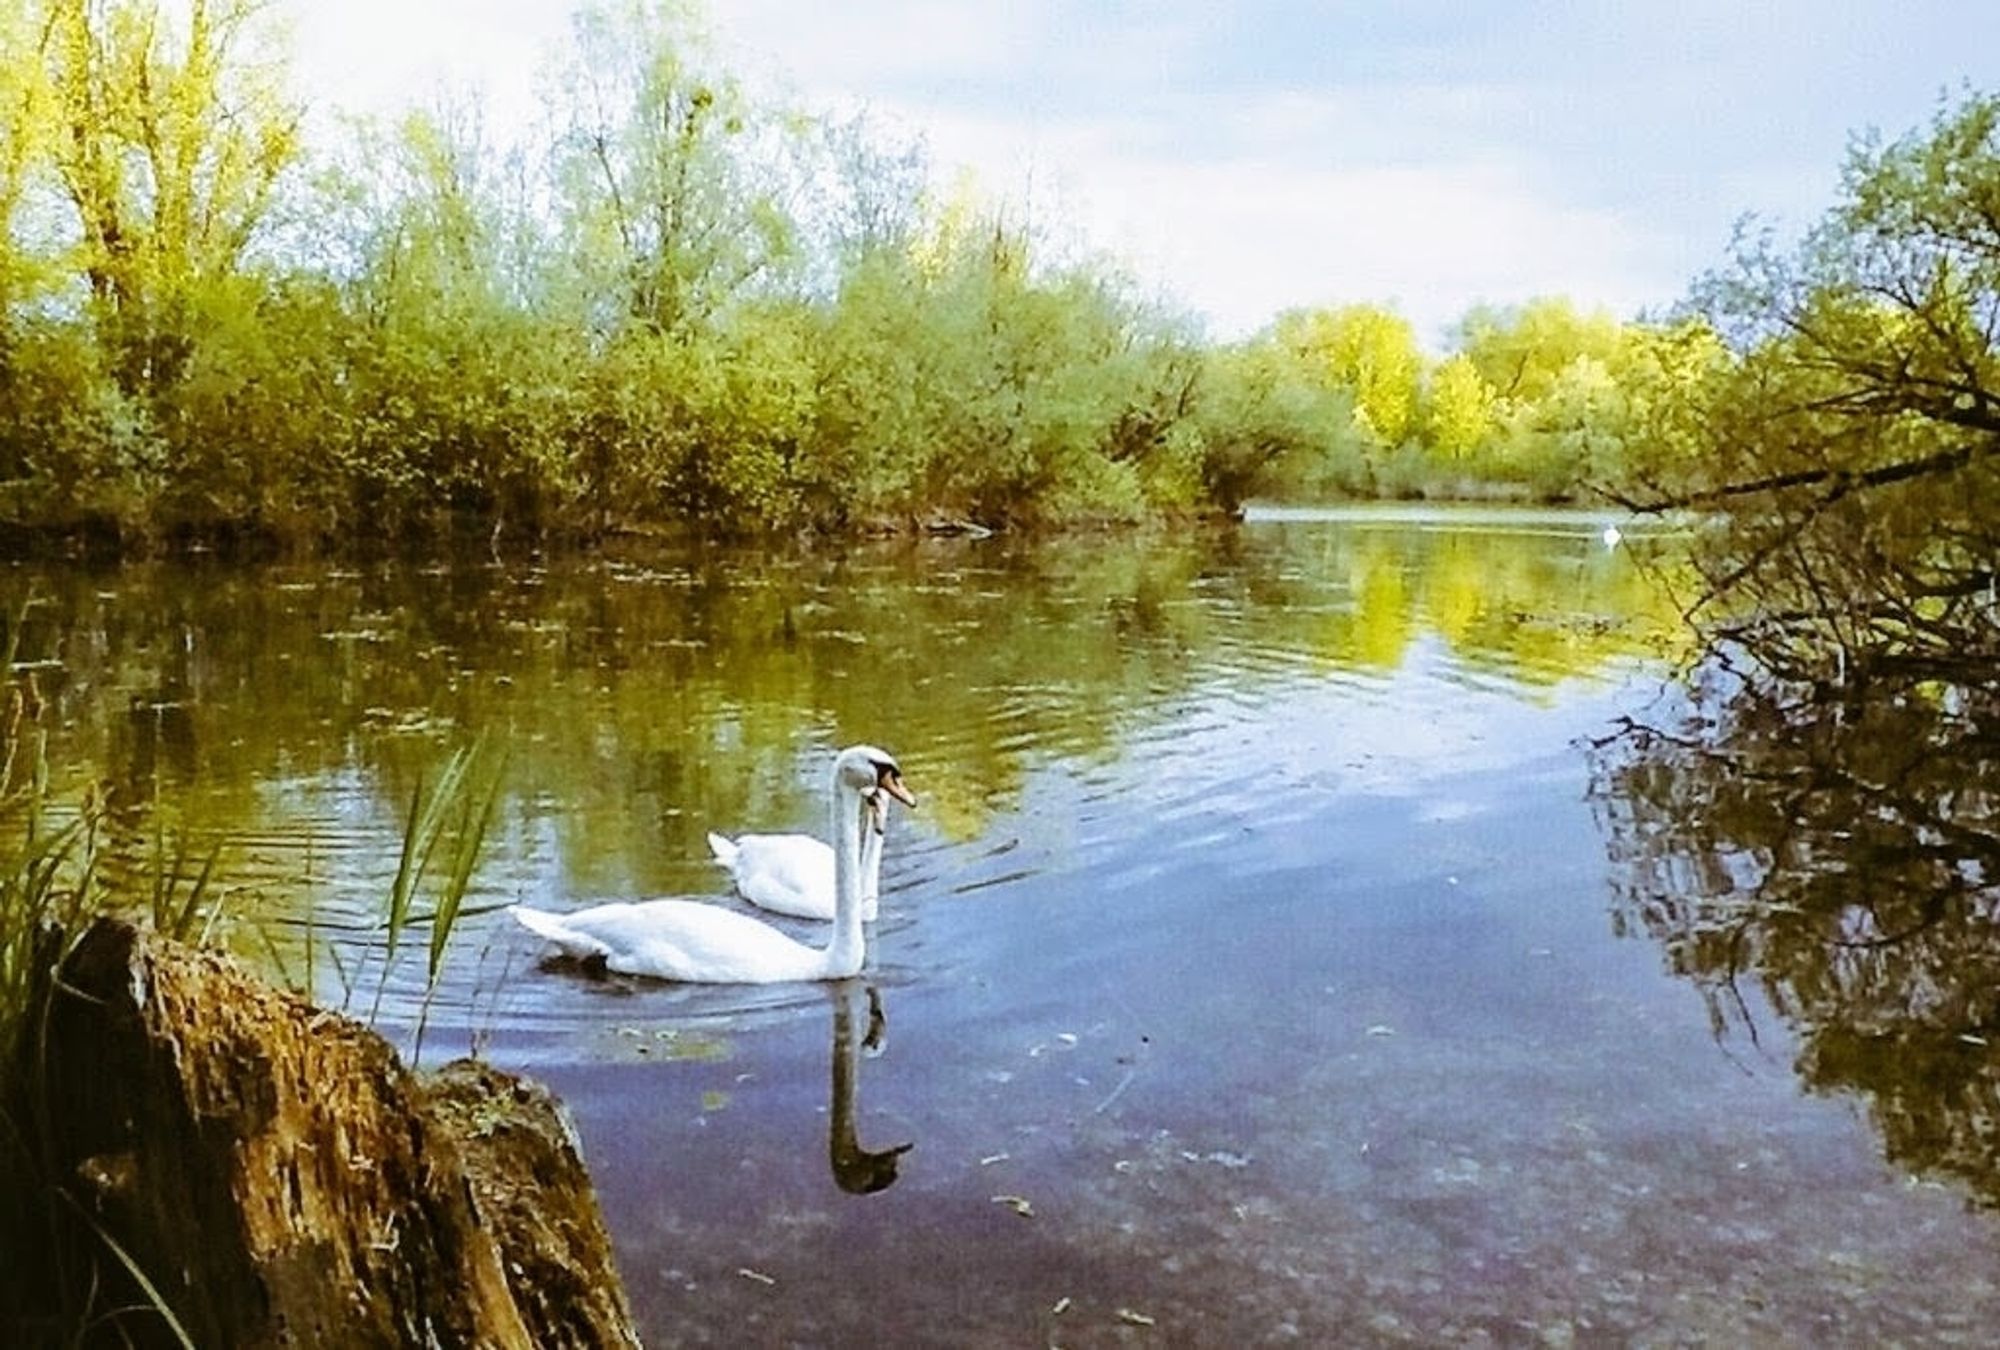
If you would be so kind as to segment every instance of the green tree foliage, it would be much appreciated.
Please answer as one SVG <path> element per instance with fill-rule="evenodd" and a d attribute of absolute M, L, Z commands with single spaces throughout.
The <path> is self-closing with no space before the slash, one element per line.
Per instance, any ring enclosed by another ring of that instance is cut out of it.
<path fill-rule="evenodd" d="M 656 335 L 689 337 L 760 281 L 772 284 L 794 251 L 795 227 L 776 186 L 788 177 L 782 153 L 771 145 L 774 129 L 732 80 L 710 68 L 695 11 L 673 0 L 623 0 L 584 11 L 576 21 L 574 46 L 560 68 L 555 172 L 565 260 L 578 272 L 595 326 L 614 335 L 633 328 Z"/>
<path fill-rule="evenodd" d="M 1398 496 L 1588 498 L 1628 479 L 1634 462 L 1686 456 L 1708 381 L 1728 354 L 1711 329 L 1699 321 L 1623 324 L 1602 313 L 1580 313 L 1566 299 L 1544 298 L 1513 308 L 1476 307 L 1457 325 L 1453 348 L 1435 360 L 1423 354 L 1408 323 L 1389 310 L 1365 305 L 1288 312 L 1254 343 L 1218 354 L 1211 371 L 1211 431 L 1228 462 L 1215 465 L 1213 480 L 1230 485 L 1227 496 Z M 1271 417 L 1298 414 L 1299 435 L 1274 438 Z M 1332 397 L 1316 410 L 1312 387 Z M 1342 424 L 1313 425 L 1322 414 L 1340 418 Z M 1670 453 L 1653 444 L 1663 435 L 1676 449 Z"/>
<path fill-rule="evenodd" d="M 10 324 L 17 305 L 38 298 L 38 274 L 47 273 L 47 263 L 22 237 L 34 227 L 29 217 L 34 182 L 50 160 L 54 101 L 47 75 L 47 61 L 53 27 L 25 5 L 9 4 L 0 11 L 0 75 L 0 126 L 7 129 L 0 141 L 0 320 Z"/>
<path fill-rule="evenodd" d="M 1454 350 L 1433 365 L 1395 312 L 1369 305 L 1292 312 L 1250 341 L 1218 345 L 1055 229 L 995 208 L 968 187 L 935 196 L 921 150 L 854 120 L 815 119 L 755 100 L 718 62 L 687 0 L 612 0 L 583 12 L 551 66 L 543 129 L 518 143 L 495 144 L 474 105 L 437 106 L 308 147 L 264 7 L 255 0 L 23 0 L 0 15 L 0 104 L 13 128 L 0 157 L 0 522 L 315 539 L 466 518 L 500 531 L 686 528 L 716 532 L 969 520 L 995 526 L 1235 509 L 1255 497 L 1462 493 L 1572 497 L 1612 479 L 1667 422 L 1686 443 L 1688 344 L 1553 300 L 1468 314 Z"/>
<path fill-rule="evenodd" d="M 94 317 L 123 391 L 158 392 L 183 374 L 194 340 L 194 310 L 205 300 L 204 289 L 228 282 L 266 218 L 279 177 L 298 154 L 298 111 L 249 47 L 257 40 L 258 0 L 190 0 L 183 10 L 153 0 L 47 0 L 42 52 L 56 120 L 49 146 L 82 241 L 76 263 L 87 280 Z"/>
<path fill-rule="evenodd" d="M 1353 305 L 1335 309 L 1292 311 L 1279 317 L 1275 326 L 1275 339 L 1333 386 L 1350 392 L 1357 426 L 1381 448 L 1400 446 L 1414 423 L 1423 359 L 1410 323 L 1392 311 L 1371 305 Z"/>
<path fill-rule="evenodd" d="M 1257 496 L 1312 497 L 1361 494 L 1367 488 L 1372 440 L 1356 417 L 1353 392 L 1325 378 L 1324 372 L 1273 334 L 1213 353 L 1206 364 L 1202 396 L 1196 416 L 1207 492 L 1230 510 Z"/>
<path fill-rule="evenodd" d="M 1477 305 L 1458 325 L 1458 346 L 1500 398 L 1521 406 L 1538 402 L 1553 393 L 1564 371 L 1580 360 L 1593 360 L 1608 368 L 1616 368 L 1622 357 L 1624 327 L 1603 311 L 1580 315 L 1566 298 L 1542 298 L 1509 310 Z"/>
<path fill-rule="evenodd" d="M 186 493 L 214 467 L 216 453 L 200 442 L 188 383 L 213 332 L 242 317 L 246 260 L 264 235 L 283 176 L 298 155 L 298 114 L 263 55 L 260 6 L 248 0 L 207 0 L 174 6 L 133 0 L 29 0 L 0 18 L 0 95 L 14 120 L 0 156 L 0 214 L 6 226 L 0 281 L 0 468 L 7 516 L 59 523 L 84 515 L 136 513 Z"/>
<path fill-rule="evenodd" d="M 826 124 L 756 104 L 714 61 L 690 5 L 623 1 L 585 11 L 553 72 L 545 140 L 494 146 L 474 106 L 421 111 L 305 153 L 260 8 L 249 0 L 47 0 L 6 12 L 0 98 L 19 127 L 0 157 L 0 330 L 1 514 L 30 525 L 94 517 L 137 530 L 244 530 L 306 537 L 393 530 L 425 518 L 467 512 L 502 529 L 677 527 L 722 531 L 964 516 L 992 524 L 1210 509 L 1202 439 L 1194 434 L 1204 357 L 1183 321 L 1146 300 L 1115 269 L 996 214 L 971 194 L 933 201 L 921 153 L 851 122 Z"/>
<path fill-rule="evenodd" d="M 1953 671 L 2000 656 L 2000 612 L 1993 600 L 2000 546 L 2000 352 L 2000 211 L 2000 98 L 1969 94 L 1941 108 L 1929 128 L 1893 141 L 1866 136 L 1852 149 L 1839 202 L 1796 248 L 1752 236 L 1729 268 L 1707 279 L 1697 294 L 1707 319 L 1739 355 L 1708 395 L 1700 453 L 1648 464 L 1640 499 L 1652 505 L 1694 504 L 1718 509 L 1726 523 L 1702 555 L 1717 633 L 1751 642 L 1767 667 L 1780 673 L 1838 678 Z"/>
<path fill-rule="evenodd" d="M 857 268 L 828 316 L 821 489 L 851 470 L 863 485 L 856 506 L 876 512 L 916 510 L 921 504 L 987 521 L 1070 516 L 1133 517 L 1154 509 L 1197 505 L 1184 427 L 1196 400 L 1197 365 L 1191 341 L 1174 318 L 1150 306 L 1110 269 L 1081 263 L 1040 264 L 1032 235 L 962 196 L 935 208 L 901 251 L 879 250 Z"/>
<path fill-rule="evenodd" d="M 1424 432 L 1427 443 L 1441 459 L 1452 465 L 1462 465 L 1494 435 L 1497 395 L 1473 361 L 1464 352 L 1456 352 L 1441 362 L 1432 371 L 1426 403 Z"/>
<path fill-rule="evenodd" d="M 1451 422 L 1432 422 L 1433 448 L 1463 473 L 1552 500 L 1583 495 L 1591 483 L 1618 477 L 1632 435 L 1625 384 L 1631 349 L 1648 329 L 1620 324 L 1605 313 L 1580 314 L 1566 299 L 1544 298 L 1510 309 L 1477 306 L 1459 322 L 1454 360 L 1464 361 L 1441 387 L 1434 375 L 1430 398 L 1435 409 L 1442 391 Z"/>
<path fill-rule="evenodd" d="M 1943 104 L 1928 127 L 1891 141 L 1871 134 L 1853 145 L 1835 207 L 1794 245 L 1754 234 L 1695 293 L 1704 320 L 1656 335 L 1647 353 L 1648 453 L 1632 465 L 1637 505 L 1701 511 L 1694 561 L 1706 583 L 1695 612 L 1708 647 L 1684 715 L 1662 728 L 1640 726 L 1601 749 L 1598 796 L 1622 870 L 1619 923 L 1659 941 L 1672 968 L 1704 991 L 1719 1033 L 1755 1024 L 1748 988 L 1799 1037 L 1798 1071 L 1814 1090 L 1858 1095 L 1896 1162 L 1963 1183 L 1984 1204 L 1999 1200 L 1995 1062 L 1987 1048 L 2000 987 L 2000 827 L 1994 671 L 2000 659 L 2000 353 L 2000 99 L 1969 93 Z"/>

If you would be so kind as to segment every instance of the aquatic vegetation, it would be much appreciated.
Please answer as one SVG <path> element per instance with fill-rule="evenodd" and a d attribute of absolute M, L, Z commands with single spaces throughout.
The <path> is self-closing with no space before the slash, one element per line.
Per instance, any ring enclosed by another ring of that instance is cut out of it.
<path fill-rule="evenodd" d="M 481 846 L 497 808 L 501 780 L 497 773 L 475 774 L 479 747 L 466 745 L 453 752 L 427 793 L 421 777 L 413 788 L 396 874 L 384 904 L 385 953 L 371 1020 L 379 1013 L 381 995 L 405 928 L 414 922 L 427 926 L 426 988 L 434 991 L 454 927 L 460 917 Z M 441 842 L 445 847 L 444 867 L 429 913 L 419 915 L 414 908 Z"/>

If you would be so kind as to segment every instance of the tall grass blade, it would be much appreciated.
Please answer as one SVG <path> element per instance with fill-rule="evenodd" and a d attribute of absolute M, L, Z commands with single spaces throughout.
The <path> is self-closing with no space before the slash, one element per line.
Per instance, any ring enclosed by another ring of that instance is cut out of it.
<path fill-rule="evenodd" d="M 139 1287 L 152 1309 L 165 1323 L 184 1350 L 197 1350 L 194 1341 L 157 1288 L 134 1259 L 97 1220 L 94 1216 L 65 1189 L 58 1188 L 57 1192 L 83 1219 Z"/>
<path fill-rule="evenodd" d="M 201 911 L 218 860 L 222 851 L 222 843 L 218 841 L 211 849 L 200 870 L 191 883 L 185 900 L 174 915 L 169 935 L 186 941 L 194 929 L 194 921 Z M 219 901 L 210 911 L 201 931 L 201 941 L 204 945 L 222 908 Z"/>
<path fill-rule="evenodd" d="M 489 776 L 483 794 L 477 798 L 465 794 L 444 880 L 431 917 L 426 986 L 418 1017 L 412 1053 L 413 1059 L 420 1059 L 424 1035 L 451 936 L 462 913 L 478 858 L 497 812 L 504 775 L 498 769 Z"/>
<path fill-rule="evenodd" d="M 501 775 L 495 772 L 479 800 L 467 799 L 461 826 L 454 841 L 449 867 L 432 919 L 427 980 L 434 985 L 440 976 L 444 954 L 452 932 L 463 910 L 464 900 L 470 889 L 471 879 L 497 810 L 501 792 Z"/>
<path fill-rule="evenodd" d="M 381 1006 L 404 930 L 412 920 L 415 897 L 420 893 L 439 843 L 448 832 L 455 812 L 460 822 L 458 846 L 453 850 L 452 873 L 461 872 L 458 854 L 465 849 L 465 837 L 470 834 L 471 810 L 467 797 L 476 747 L 460 747 L 451 755 L 430 791 L 426 794 L 421 778 L 413 792 L 398 867 L 386 904 L 386 951 L 368 1021 L 378 1022 Z M 478 845 L 474 838 L 455 897 L 450 896 L 454 885 L 448 881 L 445 890 L 455 917 Z M 441 955 L 433 932 L 431 966 L 434 971 Z"/>

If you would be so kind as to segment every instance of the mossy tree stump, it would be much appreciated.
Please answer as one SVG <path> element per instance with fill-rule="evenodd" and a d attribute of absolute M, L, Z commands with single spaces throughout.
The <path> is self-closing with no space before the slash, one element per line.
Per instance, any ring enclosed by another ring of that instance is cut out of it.
<path fill-rule="evenodd" d="M 455 1064 L 430 1080 L 410 1072 L 383 1038 L 359 1024 L 253 979 L 224 957 L 149 938 L 123 922 L 99 920 L 69 959 L 50 1014 L 45 1097 L 57 1171 L 149 1278 L 198 1346 L 588 1346 L 637 1344 L 589 1181 L 560 1108 L 544 1090 L 483 1065 Z M 121 1324 L 136 1341 L 171 1343 L 171 1329 L 157 1313 L 139 1313 Z"/>

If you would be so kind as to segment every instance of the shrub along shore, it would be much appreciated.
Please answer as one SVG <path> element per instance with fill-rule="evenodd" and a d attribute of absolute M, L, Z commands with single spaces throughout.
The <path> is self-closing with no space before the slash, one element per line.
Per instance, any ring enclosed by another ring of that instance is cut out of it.
<path fill-rule="evenodd" d="M 1706 325 L 1629 325 L 1556 299 L 1468 313 L 1440 357 L 1393 310 L 1367 305 L 1293 311 L 1250 338 L 1227 342 L 1047 221 L 989 204 L 969 182 L 945 191 L 919 147 L 861 119 L 809 114 L 756 97 L 714 60 L 690 6 L 626 2 L 586 11 L 549 63 L 536 130 L 501 138 L 477 104 L 446 101 L 387 123 L 338 122 L 296 97 L 267 7 L 255 0 L 29 0 L 0 14 L 0 265 L 0 528 L 20 542 L 66 533 L 122 547 L 239 538 L 305 546 L 434 531 L 443 520 L 510 537 L 633 529 L 727 533 L 901 527 L 948 519 L 994 528 L 1233 512 L 1251 495 L 1573 497 L 1621 474 L 1628 447 L 1675 434 L 1673 396 L 1723 357 Z"/>

